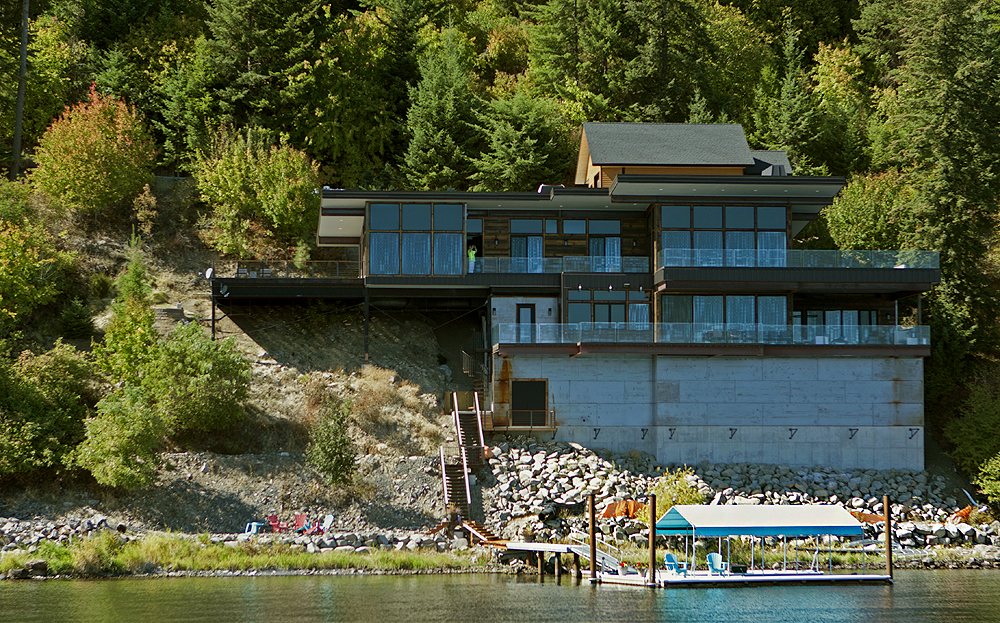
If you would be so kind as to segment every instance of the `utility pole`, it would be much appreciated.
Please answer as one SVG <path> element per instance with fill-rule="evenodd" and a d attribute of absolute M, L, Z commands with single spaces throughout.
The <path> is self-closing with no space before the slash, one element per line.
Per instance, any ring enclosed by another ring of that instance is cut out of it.
<path fill-rule="evenodd" d="M 22 13 L 22 27 L 20 53 L 19 77 L 15 113 L 15 123 L 12 150 L 12 165 L 9 172 L 9 181 L 15 181 L 19 174 L 21 162 L 21 147 L 24 103 L 26 84 L 26 72 L 29 14 L 29 0 L 23 0 Z"/>

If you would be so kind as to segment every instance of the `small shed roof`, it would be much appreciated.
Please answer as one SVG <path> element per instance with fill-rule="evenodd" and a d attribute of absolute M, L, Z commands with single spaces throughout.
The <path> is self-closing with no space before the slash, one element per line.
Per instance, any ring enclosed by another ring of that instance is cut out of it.
<path fill-rule="evenodd" d="M 694 533 L 701 536 L 714 537 L 737 535 L 768 536 L 805 536 L 820 535 L 855 536 L 862 535 L 862 524 L 842 507 L 837 505 L 675 505 L 656 524 L 657 535 L 678 535 Z"/>
<path fill-rule="evenodd" d="M 749 166 L 754 163 L 742 126 L 738 124 L 632 123 L 583 123 L 583 130 L 589 155 L 595 165 L 700 165 L 704 166 L 733 165 Z"/>

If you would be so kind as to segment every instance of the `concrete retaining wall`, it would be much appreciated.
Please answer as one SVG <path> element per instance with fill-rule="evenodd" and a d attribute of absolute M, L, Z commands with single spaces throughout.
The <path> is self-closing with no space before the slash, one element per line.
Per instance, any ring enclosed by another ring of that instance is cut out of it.
<path fill-rule="evenodd" d="M 508 358 L 509 378 L 548 379 L 549 408 L 553 410 L 558 428 L 556 439 L 624 452 L 634 448 L 650 452 L 663 462 L 758 462 L 795 465 L 823 465 L 842 468 L 923 468 L 923 360 L 918 358 L 836 358 L 682 357 L 621 354 L 597 356 L 520 355 Z M 493 369 L 502 369 L 498 356 Z"/>

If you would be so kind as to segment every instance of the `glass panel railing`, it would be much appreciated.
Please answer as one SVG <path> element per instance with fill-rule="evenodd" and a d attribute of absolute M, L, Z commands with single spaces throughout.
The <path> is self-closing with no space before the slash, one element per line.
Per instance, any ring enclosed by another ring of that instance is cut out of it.
<path fill-rule="evenodd" d="M 724 250 L 716 249 L 700 249 L 686 250 L 666 249 L 660 252 L 659 263 L 660 267 L 712 267 L 716 266 L 747 267 L 842 268 L 906 269 L 911 268 L 940 269 L 940 256 L 938 252 L 909 250 L 901 251 L 835 250 L 737 249 Z"/>
<path fill-rule="evenodd" d="M 558 258 L 496 257 L 476 258 L 476 272 L 491 273 L 529 274 L 534 273 L 557 274 L 563 272 L 598 273 L 649 273 L 649 257 L 566 256 Z"/>
<path fill-rule="evenodd" d="M 696 323 L 608 323 L 538 324 L 531 325 L 502 323 L 492 327 L 493 344 L 557 344 L 561 343 L 666 344 L 726 344 L 824 346 L 909 346 L 930 345 L 930 331 L 927 325 L 910 326 L 824 325 L 784 325 Z"/>
<path fill-rule="evenodd" d="M 297 267 L 293 262 L 275 261 L 240 261 L 231 266 L 226 266 L 224 271 L 220 264 L 214 275 L 218 277 L 256 278 L 360 278 L 360 263 L 355 261 L 309 261 Z"/>

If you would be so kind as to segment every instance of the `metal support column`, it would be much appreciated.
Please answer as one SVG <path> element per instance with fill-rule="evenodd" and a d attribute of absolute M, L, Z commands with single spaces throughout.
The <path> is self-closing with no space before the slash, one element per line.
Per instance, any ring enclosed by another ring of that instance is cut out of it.
<path fill-rule="evenodd" d="M 370 296 L 367 287 L 365 287 L 364 294 L 364 358 L 365 364 L 369 364 L 369 336 L 370 314 Z"/>

